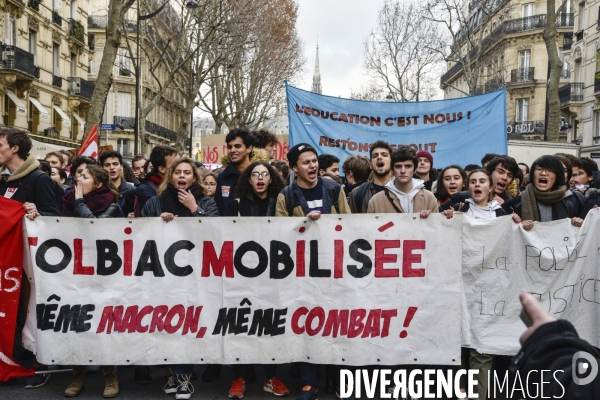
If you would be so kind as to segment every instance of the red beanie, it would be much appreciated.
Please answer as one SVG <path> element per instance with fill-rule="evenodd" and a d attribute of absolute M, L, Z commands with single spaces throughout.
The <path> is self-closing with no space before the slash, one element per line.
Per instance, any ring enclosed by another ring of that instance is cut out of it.
<path fill-rule="evenodd" d="M 433 166 L 433 157 L 431 153 L 427 151 L 423 150 L 419 151 L 416 154 L 417 157 L 422 157 L 427 158 L 430 162 L 432 168 Z"/>

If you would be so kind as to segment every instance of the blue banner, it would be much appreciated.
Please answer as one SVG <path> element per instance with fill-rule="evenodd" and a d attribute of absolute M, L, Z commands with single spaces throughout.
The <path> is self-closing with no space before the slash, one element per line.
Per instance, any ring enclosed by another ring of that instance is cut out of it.
<path fill-rule="evenodd" d="M 506 94 L 505 89 L 482 95 L 438 101 L 401 103 L 353 100 L 321 95 L 290 86 L 286 84 L 290 145 L 305 142 L 311 144 L 321 154 L 333 154 L 343 162 L 349 155 L 362 154 L 369 157 L 369 145 L 378 140 L 384 140 L 394 148 L 400 145 L 408 145 L 416 151 L 427 150 L 433 155 L 435 168 L 442 168 L 451 164 L 465 165 L 478 164 L 485 153 L 507 154 L 506 119 Z"/>

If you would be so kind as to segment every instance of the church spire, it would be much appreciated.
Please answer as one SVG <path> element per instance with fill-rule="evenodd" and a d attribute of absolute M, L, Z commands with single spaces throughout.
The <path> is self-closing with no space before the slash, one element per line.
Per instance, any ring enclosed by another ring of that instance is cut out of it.
<path fill-rule="evenodd" d="M 317 42 L 316 50 L 316 54 L 315 71 L 313 77 L 313 79 L 312 92 L 320 94 L 322 94 L 321 81 L 319 62 L 319 47 Z"/>

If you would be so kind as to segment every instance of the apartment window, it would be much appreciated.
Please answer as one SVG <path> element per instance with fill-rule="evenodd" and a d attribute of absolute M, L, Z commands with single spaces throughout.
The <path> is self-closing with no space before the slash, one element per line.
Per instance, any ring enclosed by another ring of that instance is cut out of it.
<path fill-rule="evenodd" d="M 535 3 L 527 3 L 522 6 L 522 17 L 525 18 L 535 15 Z"/>
<path fill-rule="evenodd" d="M 77 4 L 76 0 L 71 0 L 70 14 L 70 18 L 76 20 L 77 12 Z"/>
<path fill-rule="evenodd" d="M 119 75 L 124 76 L 131 76 L 130 58 L 129 55 L 128 51 L 124 49 L 120 49 L 119 52 Z"/>
<path fill-rule="evenodd" d="M 578 15 L 579 19 L 579 30 L 584 30 L 585 28 L 585 2 L 580 2 L 582 3 L 579 3 Z"/>
<path fill-rule="evenodd" d="M 61 75 L 59 73 L 60 53 L 60 49 L 59 45 L 55 44 L 53 46 L 53 75 L 57 76 Z"/>
<path fill-rule="evenodd" d="M 516 105 L 516 115 L 515 122 L 522 122 L 529 121 L 529 99 L 518 99 Z"/>
<path fill-rule="evenodd" d="M 561 74 L 561 78 L 569 78 L 570 76 L 570 65 L 569 63 L 565 61 L 563 48 L 559 48 L 559 59 L 564 62 L 562 67 Z"/>
<path fill-rule="evenodd" d="M 117 92 L 117 105 L 118 115 L 124 117 L 131 117 L 132 95 L 128 92 Z M 131 128 L 133 127 L 125 126 L 125 128 Z"/>
<path fill-rule="evenodd" d="M 6 45 L 17 46 L 16 40 L 17 36 L 16 31 L 16 23 L 14 19 L 8 14 L 4 14 L 5 20 L 5 33 L 4 31 L 5 43 Z"/>
<path fill-rule="evenodd" d="M 128 155 L 129 153 L 129 148 L 128 144 L 129 140 L 125 139 L 117 139 L 117 149 L 116 149 L 120 154 L 124 155 Z"/>
<path fill-rule="evenodd" d="M 530 68 L 531 50 L 523 50 L 518 52 L 518 81 L 527 81 L 532 80 L 533 76 L 530 76 Z"/>
<path fill-rule="evenodd" d="M 92 72 L 92 60 L 89 60 L 88 63 L 88 71 L 87 69 L 88 74 L 91 74 Z"/>
<path fill-rule="evenodd" d="M 77 55 L 73 53 L 71 55 L 70 67 L 71 69 L 71 77 L 77 77 Z"/>
<path fill-rule="evenodd" d="M 29 34 L 29 53 L 33 54 L 34 60 L 34 64 L 37 65 L 37 32 L 30 29 Z"/>

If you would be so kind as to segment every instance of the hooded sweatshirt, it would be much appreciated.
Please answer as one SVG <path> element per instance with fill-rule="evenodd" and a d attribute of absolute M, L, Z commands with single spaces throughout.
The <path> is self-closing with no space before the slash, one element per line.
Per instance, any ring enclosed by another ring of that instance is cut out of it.
<path fill-rule="evenodd" d="M 420 179 L 412 178 L 412 188 L 409 193 L 405 193 L 401 191 L 395 186 L 395 182 L 396 178 L 392 176 L 391 180 L 384 186 L 387 188 L 397 197 L 400 203 L 402 210 L 406 213 L 413 213 L 414 205 L 414 198 L 421 189 L 424 188 L 424 181 Z"/>
<path fill-rule="evenodd" d="M 467 201 L 465 202 L 470 203 L 469 209 L 465 213 L 477 219 L 490 220 L 495 219 L 497 215 L 496 214 L 495 210 L 502 208 L 497 201 L 493 200 L 483 207 L 476 204 L 473 199 L 470 198 L 465 200 Z"/>

